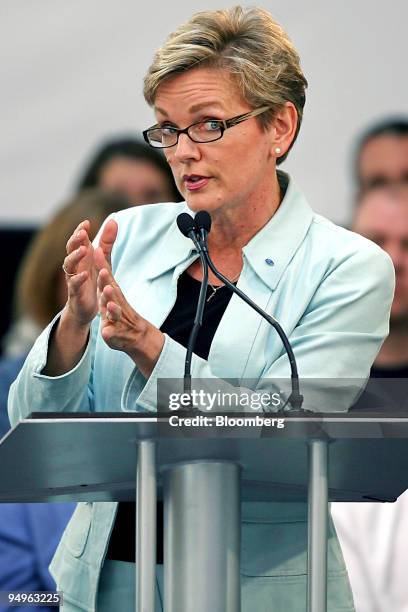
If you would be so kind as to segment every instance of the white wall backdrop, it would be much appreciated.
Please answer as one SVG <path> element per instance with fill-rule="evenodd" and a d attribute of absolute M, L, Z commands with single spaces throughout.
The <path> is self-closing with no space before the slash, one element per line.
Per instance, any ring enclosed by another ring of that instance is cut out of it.
<path fill-rule="evenodd" d="M 42 222 L 67 197 L 80 169 L 93 147 L 106 137 L 126 132 L 138 133 L 153 122 L 152 111 L 145 105 L 142 95 L 142 78 L 155 50 L 170 31 L 196 11 L 231 6 L 236 3 L 221 0 L 161 2 L 154 0 L 142 4 L 135 0 L 45 0 L 2 0 L 0 4 L 0 175 L 1 179 L 0 224 Z M 351 189 L 348 160 L 355 134 L 370 122 L 386 114 L 407 112 L 408 95 L 406 25 L 408 21 L 408 1 L 396 0 L 387 3 L 364 0 L 328 2 L 324 0 L 260 0 L 258 4 L 268 9 L 287 30 L 300 54 L 309 86 L 304 122 L 298 141 L 285 166 L 302 186 L 314 208 L 338 222 L 346 222 L 350 211 Z"/>

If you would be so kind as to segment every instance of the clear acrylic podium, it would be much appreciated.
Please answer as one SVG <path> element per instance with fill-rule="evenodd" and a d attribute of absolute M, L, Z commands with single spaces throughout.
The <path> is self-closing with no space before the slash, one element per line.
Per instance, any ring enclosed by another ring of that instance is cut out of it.
<path fill-rule="evenodd" d="M 408 488 L 408 415 L 394 413 L 386 417 L 372 414 L 316 415 L 284 414 L 285 425 L 282 429 L 264 427 L 209 429 L 202 435 L 178 429 L 172 434 L 164 417 L 120 413 L 64 414 L 38 413 L 23 421 L 3 438 L 0 445 L 0 502 L 63 501 L 120 501 L 136 499 L 136 612 L 154 612 L 156 529 L 156 500 L 158 495 L 164 499 L 164 598 L 166 612 L 240 612 L 240 501 L 308 501 L 309 514 L 308 571 L 308 612 L 325 612 L 327 608 L 327 539 L 328 501 L 393 501 Z"/>

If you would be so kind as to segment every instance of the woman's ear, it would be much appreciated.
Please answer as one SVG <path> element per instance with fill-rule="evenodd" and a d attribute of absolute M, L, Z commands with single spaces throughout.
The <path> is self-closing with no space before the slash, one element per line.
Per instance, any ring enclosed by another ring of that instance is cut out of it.
<path fill-rule="evenodd" d="M 272 138 L 271 143 L 271 154 L 277 159 L 283 156 L 288 150 L 295 136 L 298 119 L 297 111 L 295 105 L 291 102 L 287 101 L 284 105 L 275 112 L 271 127 L 272 127 L 271 134 Z"/>

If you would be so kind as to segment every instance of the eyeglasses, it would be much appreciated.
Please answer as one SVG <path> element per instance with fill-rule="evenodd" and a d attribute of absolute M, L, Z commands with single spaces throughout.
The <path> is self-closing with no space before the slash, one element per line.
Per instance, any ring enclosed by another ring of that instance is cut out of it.
<path fill-rule="evenodd" d="M 144 140 L 151 146 L 155 148 L 166 148 L 174 146 L 178 143 L 180 134 L 186 134 L 193 142 L 200 143 L 209 143 L 221 139 L 226 129 L 234 126 L 269 110 L 270 106 L 264 106 L 247 113 L 236 116 L 227 120 L 209 119 L 195 123 L 183 129 L 177 128 L 170 125 L 158 126 L 154 126 L 143 131 Z"/>

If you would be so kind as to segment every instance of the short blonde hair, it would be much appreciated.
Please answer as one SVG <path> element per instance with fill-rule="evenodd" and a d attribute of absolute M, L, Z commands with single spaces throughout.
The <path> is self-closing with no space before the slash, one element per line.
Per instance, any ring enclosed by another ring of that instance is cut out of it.
<path fill-rule="evenodd" d="M 159 85 L 166 79 L 196 67 L 211 67 L 225 69 L 232 75 L 244 99 L 253 107 L 270 106 L 271 110 L 263 114 L 259 119 L 264 126 L 269 125 L 276 110 L 282 107 L 286 101 L 291 101 L 296 108 L 298 116 L 297 127 L 292 146 L 300 129 L 305 101 L 305 92 L 307 81 L 301 69 L 299 56 L 293 45 L 280 25 L 273 20 L 269 12 L 261 8 L 245 8 L 237 6 L 226 10 L 199 12 L 169 36 L 165 43 L 157 52 L 144 80 L 144 96 L 149 105 L 153 106 Z M 277 161 L 282 163 L 288 152 Z"/>

